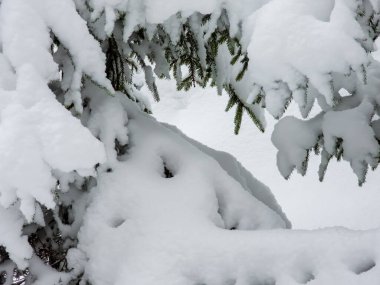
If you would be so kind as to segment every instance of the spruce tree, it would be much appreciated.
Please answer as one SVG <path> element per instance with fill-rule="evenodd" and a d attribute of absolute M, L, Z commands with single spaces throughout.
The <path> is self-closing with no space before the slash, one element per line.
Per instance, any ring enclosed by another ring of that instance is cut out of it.
<path fill-rule="evenodd" d="M 287 179 L 295 168 L 302 176 L 306 173 L 309 154 L 313 149 L 321 154 L 320 180 L 323 176 L 332 157 L 349 161 L 361 185 L 365 180 L 368 166 L 376 168 L 379 161 L 380 120 L 374 119 L 379 110 L 379 64 L 373 59 L 374 43 L 379 33 L 379 1 L 335 0 L 246 1 L 227 0 L 220 3 L 211 1 L 69 0 L 1 0 L 0 5 L 0 116 L 0 284 L 283 284 L 306 283 L 315 279 L 314 284 L 337 284 L 357 281 L 361 284 L 374 284 L 379 281 L 378 246 L 373 246 L 380 236 L 378 230 L 359 233 L 341 230 L 304 233 L 288 231 L 291 225 L 270 191 L 229 155 L 212 150 L 188 138 L 175 128 L 156 122 L 151 116 L 150 104 L 134 79 L 142 73 L 155 101 L 161 100 L 155 79 L 175 78 L 178 90 L 188 90 L 194 86 L 214 86 L 219 95 L 226 94 L 230 99 L 225 111 L 235 110 L 235 134 L 239 133 L 243 115 L 248 115 L 260 130 L 265 131 L 264 109 L 279 120 L 294 98 L 305 120 L 287 116 L 280 120 L 273 135 L 273 141 L 278 150 L 278 164 L 281 174 Z M 306 119 L 316 100 L 322 111 L 316 117 Z M 321 263 L 321 252 L 328 250 L 325 263 Z M 339 92 L 343 87 L 350 95 L 343 97 Z M 337 271 L 329 271 L 329 266 L 336 266 Z"/>

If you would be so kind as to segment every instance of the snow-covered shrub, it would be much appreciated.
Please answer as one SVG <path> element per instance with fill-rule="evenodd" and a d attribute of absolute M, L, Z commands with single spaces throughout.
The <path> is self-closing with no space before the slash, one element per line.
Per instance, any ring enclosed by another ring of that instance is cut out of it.
<path fill-rule="evenodd" d="M 268 189 L 254 178 L 231 156 L 210 149 L 186 137 L 173 127 L 158 123 L 150 115 L 149 103 L 132 74 L 141 70 L 155 99 L 160 100 L 154 77 L 177 79 L 177 89 L 188 89 L 195 85 L 215 85 L 220 95 L 224 89 L 230 96 L 227 111 L 236 105 L 235 132 L 239 131 L 243 112 L 247 112 L 257 126 L 264 131 L 263 106 L 275 117 L 281 117 L 293 97 L 305 117 L 317 99 L 323 113 L 307 121 L 287 117 L 280 122 L 272 138 L 279 150 L 278 161 L 281 173 L 287 177 L 295 167 L 301 174 L 306 171 L 307 153 L 315 146 L 323 146 L 321 172 L 323 176 L 328 161 L 334 154 L 350 161 L 360 181 L 364 180 L 367 165 L 376 166 L 378 162 L 378 122 L 371 119 L 378 110 L 377 81 L 378 66 L 372 58 L 373 42 L 378 34 L 378 1 L 332 0 L 256 0 L 192 1 L 184 0 L 1 0 L 0 8 L 0 284 L 258 284 L 294 284 L 310 282 L 317 284 L 375 283 L 379 281 L 379 247 L 374 246 L 379 237 L 378 231 L 362 233 L 334 230 L 311 233 L 282 230 L 290 227 L 290 223 Z M 338 92 L 343 87 L 350 95 L 343 98 Z"/>

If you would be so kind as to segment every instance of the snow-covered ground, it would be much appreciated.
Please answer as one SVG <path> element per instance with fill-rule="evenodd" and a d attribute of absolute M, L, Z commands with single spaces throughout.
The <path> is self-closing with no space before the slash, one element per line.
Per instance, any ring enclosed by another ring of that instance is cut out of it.
<path fill-rule="evenodd" d="M 96 105 L 105 107 L 96 111 L 107 127 L 113 122 L 113 116 L 100 116 L 112 112 L 117 116 L 119 112 L 115 107 L 122 105 L 128 115 L 128 151 L 108 164 L 112 169 L 99 175 L 96 187 L 91 190 L 90 204 L 86 210 L 78 237 L 79 241 L 78 247 L 70 250 L 68 264 L 79 273 L 84 263 L 85 275 L 93 285 L 119 285 L 123 284 L 146 285 L 199 285 L 240 284 L 295 285 L 309 283 L 315 285 L 345 285 L 349 284 L 378 285 L 380 272 L 379 230 L 367 231 L 355 231 L 335 228 L 312 231 L 288 230 L 288 222 L 267 188 L 253 178 L 228 154 L 212 150 L 183 135 L 178 129 L 157 122 L 131 105 L 121 92 L 114 96 L 98 96 L 102 102 Z M 113 142 L 106 137 L 116 137 L 111 133 L 105 134 L 104 142 Z M 106 150 L 112 146 L 106 143 Z M 116 101 L 121 104 L 109 104 Z M 197 120 L 198 126 L 203 123 Z"/>
<path fill-rule="evenodd" d="M 307 174 L 304 178 L 294 172 L 289 181 L 283 179 L 277 169 L 276 162 L 276 149 L 272 144 L 270 138 L 275 121 L 271 116 L 267 116 L 268 125 L 265 134 L 259 132 L 248 116 L 244 116 L 241 132 L 237 137 L 233 133 L 233 125 L 234 109 L 228 113 L 224 112 L 228 97 L 227 95 L 217 96 L 215 90 L 211 88 L 194 88 L 187 92 L 180 92 L 176 91 L 175 81 L 161 81 L 157 83 L 161 98 L 161 102 L 152 104 L 154 116 L 159 120 L 175 125 L 187 135 L 213 148 L 231 153 L 258 179 L 269 186 L 292 223 L 294 228 L 303 229 L 313 229 L 334 226 L 342 226 L 354 229 L 367 229 L 380 227 L 380 186 L 378 182 L 380 178 L 380 171 L 368 172 L 367 181 L 362 188 L 358 186 L 356 177 L 350 168 L 347 162 L 336 163 L 336 160 L 330 163 L 323 184 L 318 181 L 318 168 L 320 157 L 311 155 Z M 298 114 L 296 106 L 292 104 L 286 114 Z"/>

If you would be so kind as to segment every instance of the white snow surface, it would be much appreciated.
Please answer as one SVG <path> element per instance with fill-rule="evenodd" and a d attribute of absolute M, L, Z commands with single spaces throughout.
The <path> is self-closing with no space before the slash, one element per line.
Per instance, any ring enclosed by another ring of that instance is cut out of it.
<path fill-rule="evenodd" d="M 190 140 L 160 124 L 150 117 L 140 112 L 120 94 L 117 98 L 106 98 L 110 101 L 116 100 L 126 108 L 129 119 L 128 124 L 130 149 L 124 159 L 108 164 L 113 171 L 99 175 L 97 188 L 92 190 L 93 200 L 87 212 L 79 237 L 80 243 L 79 248 L 85 252 L 90 261 L 86 268 L 86 273 L 94 284 L 117 284 L 127 279 L 134 284 L 150 284 L 155 277 L 145 273 L 148 268 L 141 270 L 132 256 L 130 262 L 123 257 L 132 254 L 129 249 L 138 248 L 136 258 L 146 257 L 138 244 L 144 243 L 145 237 L 149 240 L 157 238 L 161 240 L 176 239 L 179 232 L 185 234 L 185 229 L 220 228 L 243 230 L 282 228 L 291 226 L 267 188 L 247 174 L 236 173 L 230 176 L 216 161 L 197 148 Z M 111 278 L 107 273 L 111 269 L 104 265 L 104 260 L 114 260 L 119 259 L 117 268 L 110 264 L 116 272 Z M 168 178 L 164 177 L 164 166 L 175 176 Z M 239 165 L 227 167 L 232 171 L 244 171 Z M 166 276 L 161 282 L 173 282 L 172 277 Z M 171 254 L 172 249 L 162 249 L 163 254 Z M 108 244 L 103 243 L 110 238 L 118 239 Z M 158 269 L 155 274 L 166 274 L 166 271 Z M 123 249 L 120 248 L 120 243 L 128 245 Z M 227 164 L 234 160 L 228 156 Z M 159 258 L 154 251 L 153 260 Z M 113 104 L 104 104 L 111 109 Z M 195 230 L 192 235 L 198 236 Z M 172 274 L 180 274 L 178 270 Z"/>
<path fill-rule="evenodd" d="M 284 229 L 289 223 L 267 188 L 250 176 L 231 156 L 211 150 L 185 137 L 175 128 L 159 124 L 149 116 L 139 111 L 120 93 L 116 98 L 108 96 L 107 100 L 118 100 L 124 107 L 128 115 L 129 150 L 127 154 L 110 164 L 111 170 L 100 174 L 97 187 L 91 190 L 92 201 L 84 217 L 84 224 L 79 233 L 79 249 L 70 250 L 70 265 L 75 266 L 85 259 L 85 276 L 92 284 L 179 284 L 250 284 L 254 282 L 261 284 L 295 284 L 304 283 L 329 285 L 336 284 L 378 284 L 379 278 L 379 230 L 358 232 L 337 228 L 314 231 L 292 231 Z M 166 176 L 164 166 L 173 176 Z"/>
<path fill-rule="evenodd" d="M 271 135 L 276 121 L 267 116 L 268 124 L 265 134 L 260 133 L 247 116 L 243 118 L 241 134 L 235 136 L 233 132 L 233 110 L 227 114 L 223 111 L 227 102 L 227 96 L 217 96 L 215 90 L 211 88 L 202 89 L 196 88 L 186 92 L 176 92 L 175 82 L 159 80 L 157 84 L 162 96 L 161 102 L 152 105 L 154 116 L 159 120 L 175 125 L 187 135 L 209 146 L 232 154 L 257 178 L 269 187 L 291 221 L 294 229 L 312 229 L 335 226 L 342 226 L 354 229 L 368 229 L 380 227 L 380 212 L 378 206 L 380 199 L 378 181 L 380 177 L 377 171 L 367 173 L 366 183 L 361 187 L 357 187 L 357 182 L 348 163 L 331 161 L 323 183 L 318 182 L 318 165 L 320 159 L 311 153 L 310 155 L 308 171 L 304 177 L 293 175 L 286 181 L 275 168 L 277 150 L 271 141 Z M 302 162 L 307 148 L 307 140 L 296 140 L 302 134 L 303 138 L 309 137 L 311 145 L 316 133 L 320 132 L 321 122 L 316 122 L 298 126 L 292 125 L 283 136 L 278 135 L 278 140 L 284 145 L 285 155 L 295 154 L 292 158 L 300 157 L 296 165 Z M 295 104 L 291 104 L 286 114 L 298 117 L 299 113 Z M 279 122 L 285 125 L 287 120 L 301 120 L 294 118 L 289 118 Z M 319 110 L 314 108 L 311 115 L 318 114 Z"/>

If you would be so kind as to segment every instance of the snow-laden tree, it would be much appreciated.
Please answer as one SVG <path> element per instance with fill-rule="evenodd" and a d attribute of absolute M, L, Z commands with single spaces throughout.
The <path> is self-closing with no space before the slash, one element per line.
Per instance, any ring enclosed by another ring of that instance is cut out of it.
<path fill-rule="evenodd" d="M 322 149 L 321 180 L 332 156 L 348 160 L 362 184 L 369 164 L 374 169 L 379 161 L 380 122 L 375 118 L 379 110 L 379 65 L 373 58 L 374 42 L 379 32 L 379 0 L 357 0 L 191 0 L 1 0 L 0 8 L 0 284 L 180 284 L 343 284 L 378 284 L 380 280 L 380 231 L 355 232 L 339 229 L 305 232 L 288 230 L 290 223 L 268 189 L 258 181 L 230 155 L 212 150 L 192 140 L 173 127 L 156 122 L 150 115 L 149 102 L 134 80 L 134 73 L 142 72 L 154 98 L 160 100 L 154 77 L 176 79 L 178 89 L 188 89 L 195 85 L 213 85 L 221 95 L 224 89 L 230 97 L 226 110 L 236 107 L 235 132 L 239 132 L 243 112 L 247 113 L 262 131 L 265 126 L 263 109 L 279 119 L 292 99 L 296 100 L 305 119 L 315 102 L 322 109 L 318 116 L 304 120 L 288 117 L 279 122 L 273 134 L 273 142 L 278 148 L 278 167 L 286 178 L 295 169 L 303 175 L 306 171 L 309 151 Z"/>

